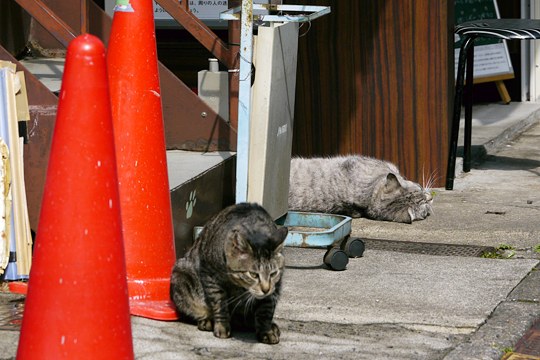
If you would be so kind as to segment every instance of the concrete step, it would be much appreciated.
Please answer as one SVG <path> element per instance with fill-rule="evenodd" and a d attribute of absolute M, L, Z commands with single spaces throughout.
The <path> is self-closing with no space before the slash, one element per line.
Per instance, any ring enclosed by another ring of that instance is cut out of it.
<path fill-rule="evenodd" d="M 64 70 L 65 58 L 61 58 L 26 58 L 20 61 L 21 64 L 25 66 L 27 70 L 37 77 L 51 92 L 56 93 L 60 91 L 63 72 Z"/>
<path fill-rule="evenodd" d="M 177 257 L 181 257 L 193 243 L 193 227 L 202 226 L 212 216 L 227 206 L 233 204 L 235 199 L 235 179 L 236 157 L 233 152 L 195 152 L 176 150 L 167 151 L 167 157 L 174 229 L 176 251 Z"/>

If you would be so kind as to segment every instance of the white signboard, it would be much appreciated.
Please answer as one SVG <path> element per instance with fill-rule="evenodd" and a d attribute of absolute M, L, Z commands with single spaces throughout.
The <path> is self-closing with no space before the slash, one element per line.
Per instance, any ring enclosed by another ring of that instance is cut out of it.
<path fill-rule="evenodd" d="M 506 42 L 496 39 L 480 37 L 475 40 L 474 47 L 474 82 L 493 81 L 512 78 L 514 74 Z M 467 21 L 485 19 L 494 19 L 500 17 L 496 0 L 454 0 L 455 9 L 455 23 L 460 24 Z M 460 36 L 454 33 L 455 69 L 455 76 L 457 76 L 459 53 L 461 42 Z"/>
<path fill-rule="evenodd" d="M 189 10 L 209 26 L 215 25 L 220 26 L 227 26 L 227 21 L 220 21 L 220 13 L 224 11 L 228 10 L 228 0 L 181 0 L 180 3 L 183 1 L 189 1 Z M 179 26 L 174 19 L 161 7 L 154 1 L 153 3 L 154 9 L 154 17 L 158 25 L 173 26 Z M 105 0 L 105 11 L 112 17 L 114 13 L 115 0 Z"/>
<path fill-rule="evenodd" d="M 513 74 L 513 69 L 506 44 L 507 43 L 499 43 L 495 44 L 491 44 L 487 45 L 475 46 L 474 51 L 474 78 L 478 79 L 496 77 L 502 75 L 506 75 Z M 455 49 L 455 76 L 457 77 L 459 54 L 459 49 Z"/>
<path fill-rule="evenodd" d="M 196 15 L 199 19 L 204 20 L 219 20 L 220 14 L 222 12 L 228 10 L 228 0 L 189 0 L 189 8 L 192 13 Z M 154 2 L 154 14 L 155 20 L 172 20 L 172 17 L 162 8 Z"/>

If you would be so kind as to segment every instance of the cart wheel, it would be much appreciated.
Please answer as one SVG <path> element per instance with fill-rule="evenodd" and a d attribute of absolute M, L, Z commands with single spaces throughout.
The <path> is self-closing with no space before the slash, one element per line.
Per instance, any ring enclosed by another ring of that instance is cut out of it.
<path fill-rule="evenodd" d="M 347 255 L 344 251 L 337 248 L 330 248 L 325 254 L 323 259 L 325 264 L 329 267 L 334 270 L 339 271 L 345 270 L 349 260 Z"/>
<path fill-rule="evenodd" d="M 350 257 L 353 258 L 362 257 L 365 249 L 365 245 L 363 241 L 359 238 L 354 237 L 350 237 L 343 241 L 341 245 L 341 249 Z"/>

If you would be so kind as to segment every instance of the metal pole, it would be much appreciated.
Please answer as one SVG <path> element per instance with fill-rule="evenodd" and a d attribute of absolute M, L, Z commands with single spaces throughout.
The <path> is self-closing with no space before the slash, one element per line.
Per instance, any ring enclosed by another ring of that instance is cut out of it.
<path fill-rule="evenodd" d="M 236 203 L 247 201 L 248 187 L 249 144 L 250 132 L 251 81 L 251 76 L 253 37 L 253 0 L 242 0 L 241 24 L 240 52 L 238 110 L 238 125 L 236 187 Z"/>

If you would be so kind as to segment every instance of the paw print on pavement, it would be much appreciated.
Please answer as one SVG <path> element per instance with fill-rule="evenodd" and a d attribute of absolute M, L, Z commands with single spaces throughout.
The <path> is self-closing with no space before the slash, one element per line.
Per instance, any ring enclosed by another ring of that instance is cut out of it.
<path fill-rule="evenodd" d="M 193 214 L 193 210 L 196 204 L 196 190 L 192 190 L 194 191 L 190 192 L 189 199 L 186 203 L 186 219 L 190 219 Z"/>

